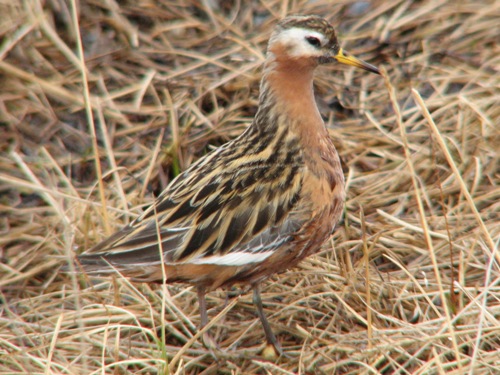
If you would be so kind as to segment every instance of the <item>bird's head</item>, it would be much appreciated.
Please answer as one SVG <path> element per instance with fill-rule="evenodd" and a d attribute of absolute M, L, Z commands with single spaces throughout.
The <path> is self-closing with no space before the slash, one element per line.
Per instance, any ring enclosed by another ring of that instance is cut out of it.
<path fill-rule="evenodd" d="M 268 52 L 273 55 L 275 61 L 284 63 L 284 65 L 288 65 L 293 64 L 297 66 L 315 66 L 319 64 L 334 62 L 354 66 L 380 75 L 378 68 L 355 57 L 343 50 L 339 45 L 334 28 L 329 22 L 318 16 L 291 16 L 285 18 L 278 23 L 269 41 Z"/>

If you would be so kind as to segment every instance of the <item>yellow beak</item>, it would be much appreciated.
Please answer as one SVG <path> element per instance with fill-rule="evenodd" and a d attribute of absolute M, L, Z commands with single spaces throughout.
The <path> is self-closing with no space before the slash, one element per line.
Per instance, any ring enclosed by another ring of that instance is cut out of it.
<path fill-rule="evenodd" d="M 339 63 L 357 67 L 362 69 L 368 71 L 378 74 L 381 74 L 378 68 L 368 63 L 361 60 L 346 52 L 341 48 L 340 48 L 338 52 L 334 57 Z"/>

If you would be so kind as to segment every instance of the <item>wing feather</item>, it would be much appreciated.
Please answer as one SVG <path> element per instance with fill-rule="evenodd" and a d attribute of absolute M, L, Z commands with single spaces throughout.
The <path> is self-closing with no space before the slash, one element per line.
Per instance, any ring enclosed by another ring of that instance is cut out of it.
<path fill-rule="evenodd" d="M 168 263 L 187 262 L 202 264 L 204 258 L 222 261 L 237 262 L 237 256 L 223 256 L 232 253 L 262 253 L 273 251 L 291 238 L 302 224 L 300 213 L 294 210 L 301 193 L 302 160 L 279 152 L 276 144 L 271 144 L 272 151 L 279 154 L 269 156 L 269 148 L 258 147 L 261 153 L 268 157 L 259 159 L 258 155 L 235 158 L 231 151 L 238 148 L 238 138 L 196 163 L 172 182 L 159 197 L 154 204 L 132 223 L 111 237 L 80 256 L 80 261 L 100 259 L 117 267 L 134 262 L 160 262 L 158 241 L 160 237 L 163 257 Z M 265 259 L 264 255 L 248 259 Z"/>

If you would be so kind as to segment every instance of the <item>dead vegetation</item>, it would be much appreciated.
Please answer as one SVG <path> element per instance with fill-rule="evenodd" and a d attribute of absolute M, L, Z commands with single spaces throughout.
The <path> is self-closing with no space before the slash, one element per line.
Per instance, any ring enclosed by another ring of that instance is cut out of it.
<path fill-rule="evenodd" d="M 100 1 L 27 0 L 1 2 L 0 43 L 0 373 L 90 374 L 94 373 L 191 374 L 495 374 L 500 366 L 499 178 L 500 58 L 498 39 L 499 2 L 409 1 L 336 2 L 324 1 L 206 1 L 182 0 Z M 345 164 L 348 198 L 344 221 L 322 253 L 264 284 L 263 293 L 267 314 L 289 357 L 270 363 L 262 359 L 263 334 L 248 293 L 218 291 L 208 295 L 212 332 L 225 352 L 217 364 L 197 338 L 199 318 L 195 291 L 184 285 L 151 287 L 118 279 L 93 280 L 59 272 L 77 251 L 89 247 L 134 218 L 173 177 L 197 158 L 241 132 L 255 114 L 261 65 L 269 32 L 276 20 L 287 14 L 321 14 L 336 23 L 344 48 L 387 71 L 388 79 L 334 66 L 321 67 L 315 83 L 319 103 Z"/>

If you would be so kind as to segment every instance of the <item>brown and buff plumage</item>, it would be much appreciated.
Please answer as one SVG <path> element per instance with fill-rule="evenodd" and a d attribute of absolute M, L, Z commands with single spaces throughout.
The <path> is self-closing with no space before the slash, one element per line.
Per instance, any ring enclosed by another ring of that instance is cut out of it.
<path fill-rule="evenodd" d="M 280 352 L 280 348 L 263 313 L 258 284 L 273 274 L 294 266 L 303 258 L 318 251 L 330 235 L 341 214 L 344 200 L 344 179 L 339 158 L 315 103 L 313 88 L 313 72 L 319 64 L 337 61 L 378 73 L 376 68 L 347 54 L 339 47 L 333 27 L 325 20 L 316 16 L 287 17 L 279 23 L 270 38 L 260 89 L 259 108 L 251 125 L 238 137 L 199 160 L 169 184 L 151 207 L 129 225 L 78 257 L 78 263 L 89 273 L 103 274 L 117 272 L 136 281 L 153 282 L 187 282 L 195 285 L 199 290 L 202 325 L 207 323 L 204 295 L 206 291 L 238 282 L 250 283 L 254 288 L 254 299 L 269 342 Z"/>

